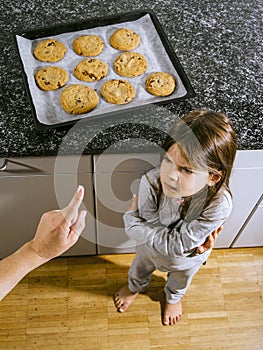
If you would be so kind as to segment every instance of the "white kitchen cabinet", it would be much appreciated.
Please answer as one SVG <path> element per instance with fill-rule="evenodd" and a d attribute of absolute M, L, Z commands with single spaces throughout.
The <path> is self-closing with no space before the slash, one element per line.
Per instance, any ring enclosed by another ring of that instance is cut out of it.
<path fill-rule="evenodd" d="M 97 233 L 98 253 L 102 254 L 134 252 L 135 242 L 128 239 L 124 231 L 122 218 L 124 213 L 131 203 L 132 193 L 137 193 L 140 179 L 143 174 L 147 171 L 160 163 L 160 154 L 103 154 L 94 158 L 94 172 L 95 194 L 96 220 Z"/>
<path fill-rule="evenodd" d="M 34 236 L 41 215 L 46 211 L 61 208 L 67 205 L 76 188 L 77 184 L 83 184 L 86 190 L 83 207 L 88 210 L 86 221 L 86 227 L 77 243 L 64 254 L 65 256 L 72 255 L 83 255 L 96 254 L 96 240 L 94 210 L 91 158 L 90 156 L 84 156 L 79 160 L 77 157 L 42 157 L 10 158 L 5 170 L 0 172 L 0 191 L 1 195 L 0 206 L 0 217 L 1 227 L 0 236 L 1 240 L 0 249 L 0 259 L 10 254 Z"/>
<path fill-rule="evenodd" d="M 239 150 L 237 154 L 230 183 L 230 186 L 233 197 L 233 210 L 231 215 L 225 224 L 223 230 L 218 237 L 215 247 L 222 248 L 230 247 L 235 238 L 239 233 L 254 207 L 255 207 L 263 191 L 263 150 Z M 242 235 L 242 245 L 246 242 L 250 242 L 249 245 L 258 246 L 260 242 L 251 232 L 255 227 L 251 222 L 251 231 L 245 230 Z M 250 238 L 246 239 L 246 234 L 250 234 Z M 260 216 L 260 211 L 255 215 Z M 255 217 L 256 223 L 258 221 Z M 241 245 L 241 240 L 239 242 Z"/>
<path fill-rule="evenodd" d="M 230 247 L 248 247 L 263 246 L 263 194 L 247 219 L 239 233 L 235 238 Z"/>

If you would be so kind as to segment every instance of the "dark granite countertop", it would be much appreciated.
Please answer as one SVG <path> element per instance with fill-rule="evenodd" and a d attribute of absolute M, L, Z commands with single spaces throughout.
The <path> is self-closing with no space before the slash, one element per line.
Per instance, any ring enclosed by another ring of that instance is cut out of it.
<path fill-rule="evenodd" d="M 1 40 L 2 52 L 0 64 L 2 81 L 0 127 L 0 157 L 35 156 L 47 156 L 61 154 L 92 154 L 101 153 L 107 150 L 111 152 L 142 152 L 146 150 L 153 150 L 162 142 L 163 134 L 175 119 L 196 108 L 205 107 L 226 113 L 233 122 L 239 141 L 239 150 L 263 149 L 262 127 L 263 121 L 262 88 L 263 84 L 262 73 L 262 18 L 263 8 L 261 0 L 205 0 L 201 1 L 187 0 L 149 0 L 145 2 L 138 0 L 129 1 L 89 0 L 11 0 L 0 5 L 3 24 Z M 146 8 L 153 10 L 160 22 L 196 93 L 196 97 L 181 101 L 170 103 L 164 106 L 149 106 L 143 110 L 135 110 L 118 118 L 108 118 L 90 122 L 87 127 L 66 127 L 41 131 L 36 129 L 22 76 L 22 72 L 12 33 L 17 31 L 50 26 Z"/>

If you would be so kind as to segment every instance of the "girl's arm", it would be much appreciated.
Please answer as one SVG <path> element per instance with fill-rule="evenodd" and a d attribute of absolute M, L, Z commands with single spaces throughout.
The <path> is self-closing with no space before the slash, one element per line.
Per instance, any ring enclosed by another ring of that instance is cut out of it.
<path fill-rule="evenodd" d="M 182 255 L 187 253 L 191 254 L 196 248 L 203 244 L 205 240 L 210 234 L 221 226 L 230 215 L 232 208 L 232 204 L 230 196 L 226 192 L 217 203 L 216 202 L 204 211 L 199 218 L 189 223 L 187 223 L 182 220 L 178 224 L 176 228 L 170 229 L 168 227 L 160 226 L 155 226 L 147 222 L 140 217 L 138 211 L 135 210 L 129 211 L 124 215 L 124 221 L 127 235 L 132 239 L 142 243 L 149 241 L 151 241 L 155 249 L 167 255 L 174 256 Z"/>
<path fill-rule="evenodd" d="M 155 224 L 160 225 L 159 221 L 158 202 L 159 201 L 157 191 L 150 183 L 147 177 L 147 175 L 143 175 L 141 179 L 138 194 L 138 207 L 137 204 L 137 197 L 136 200 L 132 203 L 135 205 L 133 209 L 136 208 L 136 211 L 138 208 L 138 212 L 139 216 L 150 224 Z M 156 188 L 157 184 L 155 184 Z"/>

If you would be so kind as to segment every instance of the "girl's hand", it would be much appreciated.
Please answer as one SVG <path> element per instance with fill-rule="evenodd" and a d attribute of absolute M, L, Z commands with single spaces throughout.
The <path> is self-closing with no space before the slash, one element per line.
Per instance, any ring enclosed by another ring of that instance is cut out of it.
<path fill-rule="evenodd" d="M 210 249 L 212 249 L 217 239 L 218 234 L 223 230 L 223 226 L 221 226 L 216 230 L 215 230 L 208 236 L 206 240 L 202 245 L 197 248 L 197 253 L 200 254 L 201 254 Z"/>
<path fill-rule="evenodd" d="M 136 194 L 133 194 L 132 201 L 131 205 L 129 206 L 128 211 L 136 211 L 138 208 L 138 199 Z"/>

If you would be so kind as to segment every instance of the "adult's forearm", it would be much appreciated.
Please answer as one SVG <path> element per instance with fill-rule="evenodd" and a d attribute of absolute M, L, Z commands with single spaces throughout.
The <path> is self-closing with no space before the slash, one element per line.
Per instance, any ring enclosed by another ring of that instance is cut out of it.
<path fill-rule="evenodd" d="M 2 300 L 15 286 L 21 279 L 31 271 L 44 263 L 48 261 L 48 259 L 43 258 L 36 254 L 31 247 L 31 242 L 28 242 L 11 255 L 7 257 L 0 261 L 0 300 Z"/>

